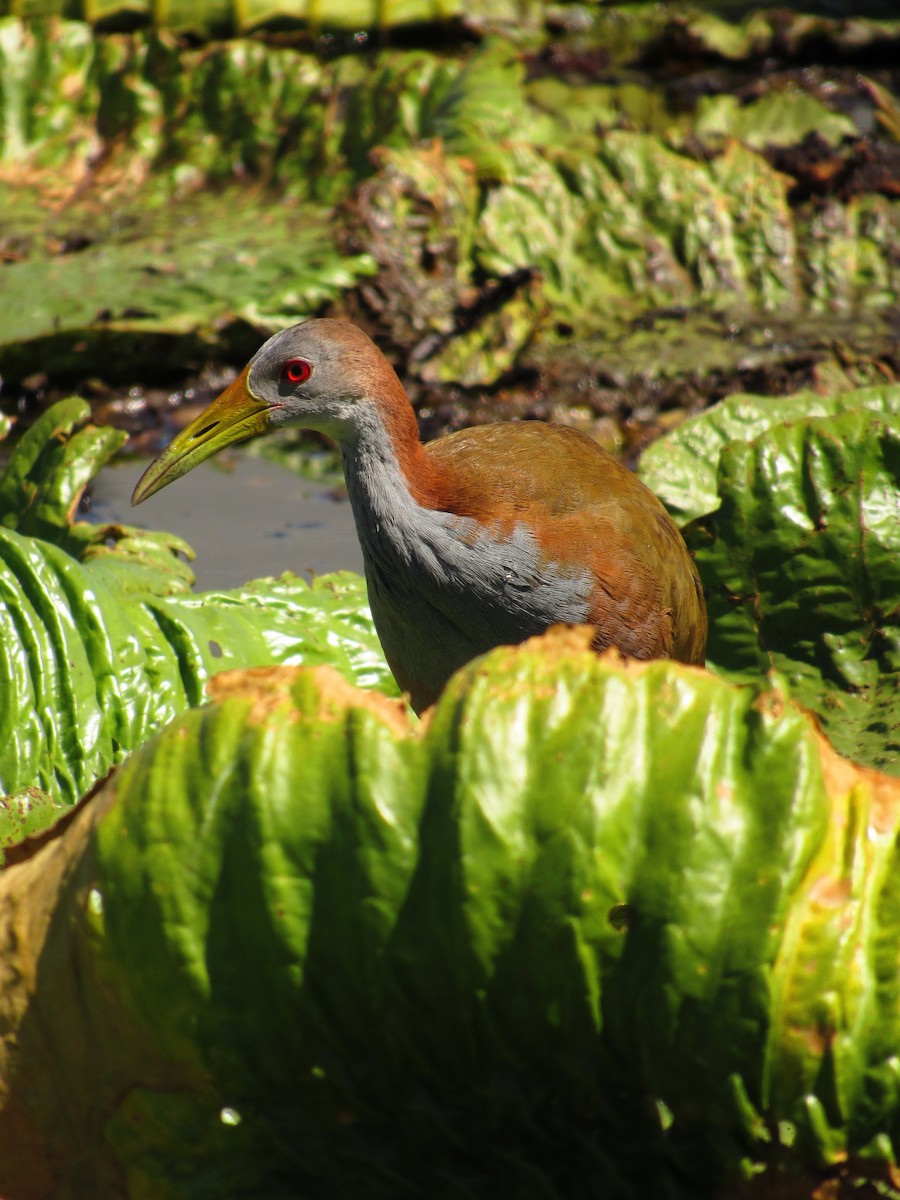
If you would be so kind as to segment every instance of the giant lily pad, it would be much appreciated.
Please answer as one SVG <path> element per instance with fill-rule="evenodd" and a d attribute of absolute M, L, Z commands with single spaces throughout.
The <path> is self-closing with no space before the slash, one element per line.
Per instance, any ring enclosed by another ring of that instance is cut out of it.
<path fill-rule="evenodd" d="M 681 524 L 714 511 L 720 504 L 717 476 L 722 452 L 732 441 L 750 441 L 783 422 L 836 414 L 855 408 L 890 414 L 900 413 L 900 386 L 888 386 L 849 390 L 826 396 L 806 390 L 783 398 L 736 394 L 686 422 L 673 432 L 650 446 L 641 458 L 639 472 L 644 482 L 661 497 Z"/>
<path fill-rule="evenodd" d="M 71 803 L 115 763 L 188 705 L 202 702 L 204 681 L 220 670 L 239 665 L 327 661 L 360 682 L 395 689 L 368 614 L 362 580 L 353 575 L 323 576 L 311 586 L 296 575 L 254 583 L 230 592 L 164 597 L 133 589 L 125 563 L 126 589 L 116 586 L 121 571 L 110 558 L 80 563 L 53 545 L 0 529 L 0 794 L 35 786 Z"/>
<path fill-rule="evenodd" d="M 94 37 L 84 25 L 64 21 L 33 27 L 10 17 L 0 21 L 0 85 L 3 108 L 2 282 L 10 313 L 0 345 L 0 370 L 11 381 L 34 375 L 129 378 L 197 368 L 215 350 L 232 353 L 228 329 L 272 330 L 354 295 L 349 310 L 363 308 L 395 337 L 411 368 L 430 382 L 492 386 L 516 369 L 535 342 L 598 336 L 620 346 L 629 324 L 659 307 L 728 313 L 830 316 L 864 308 L 880 319 L 896 309 L 898 203 L 888 195 L 865 194 L 807 211 L 789 203 L 790 181 L 754 149 L 772 128 L 771 114 L 746 105 L 744 140 L 702 139 L 703 122 L 642 100 L 647 88 L 527 78 L 523 56 L 499 42 L 438 56 L 418 50 L 340 54 L 326 61 L 298 48 L 248 40 L 185 46 L 164 31 Z M 693 331 L 695 369 L 713 375 L 722 352 L 699 320 Z M 611 16 L 590 17 L 583 37 L 609 38 Z M 832 130 L 846 129 L 846 117 L 831 113 Z"/>
<path fill-rule="evenodd" d="M 889 1168 L 897 1149 L 897 856 L 900 784 L 837 759 L 810 721 L 780 697 L 667 662 L 627 668 L 568 638 L 497 651 L 455 677 L 428 726 L 413 734 L 401 709 L 351 691 L 327 672 L 252 672 L 219 677 L 211 706 L 185 714 L 128 761 L 46 847 L 0 879 L 0 922 L 22 961 L 4 956 L 0 994 L 0 1189 L 11 1196 L 36 1183 L 61 1200 L 87 1195 L 213 1199 L 223 1190 L 267 1200 L 293 1195 L 396 1197 L 400 1191 L 431 1195 L 593 1195 L 698 1197 L 754 1175 L 761 1197 L 797 1172 L 828 1168 L 850 1186 Z M 96 1066 L 91 1088 L 83 1088 L 85 1057 Z"/>
<path fill-rule="evenodd" d="M 900 417 L 855 408 L 831 418 L 812 418 L 774 426 L 750 442 L 731 442 L 722 450 L 718 476 L 720 507 L 685 530 L 707 590 L 710 627 L 708 658 L 732 677 L 755 680 L 771 669 L 786 677 L 797 700 L 814 710 L 841 752 L 900 774 Z"/>
<path fill-rule="evenodd" d="M 319 578 L 311 586 L 295 575 L 253 583 L 230 592 L 191 595 L 190 547 L 173 535 L 74 520 L 82 488 L 124 439 L 117 431 L 85 423 L 90 409 L 76 398 L 53 406 L 21 437 L 0 481 L 0 795 L 38 788 L 59 801 L 73 802 L 112 766 L 185 707 L 202 702 L 205 681 L 223 668 L 295 662 L 328 663 L 359 683 L 397 690 L 380 651 L 360 578 L 349 573 Z"/>
<path fill-rule="evenodd" d="M 120 591 L 131 590 L 164 594 L 189 591 L 194 578 L 188 563 L 194 551 L 177 535 L 147 531 L 129 525 L 96 525 L 76 518 L 85 486 L 122 446 L 127 436 L 119 430 L 90 423 L 90 405 L 77 397 L 53 405 L 20 437 L 0 474 L 0 527 L 54 544 L 73 557 L 91 562 L 99 573 L 112 562 L 115 568 L 115 587 Z"/>
<path fill-rule="evenodd" d="M 311 314 L 373 269 L 371 259 L 341 255 L 334 245 L 326 214 L 318 207 L 232 193 L 218 196 L 171 197 L 161 210 L 142 211 L 140 203 L 119 213 L 124 227 L 116 231 L 95 228 L 95 209 L 85 204 L 64 216 L 47 214 L 46 222 L 77 242 L 86 235 L 87 244 L 62 255 L 38 250 L 1 268 L 7 314 L 0 340 L 0 362 L 13 378 L 41 369 L 52 374 L 85 374 L 100 368 L 107 378 L 150 373 L 198 365 L 215 344 L 222 328 L 239 320 L 272 330 Z"/>

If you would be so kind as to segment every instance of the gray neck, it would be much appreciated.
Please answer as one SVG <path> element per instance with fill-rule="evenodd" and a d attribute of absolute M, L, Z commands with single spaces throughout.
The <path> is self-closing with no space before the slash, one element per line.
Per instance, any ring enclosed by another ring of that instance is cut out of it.
<path fill-rule="evenodd" d="M 413 542 L 423 523 L 437 518 L 438 514 L 421 506 L 414 500 L 389 434 L 376 411 L 369 409 L 362 416 L 351 436 L 342 439 L 341 448 L 344 473 L 348 494 L 366 564 L 390 552 L 408 560 L 411 551 L 408 543 Z"/>

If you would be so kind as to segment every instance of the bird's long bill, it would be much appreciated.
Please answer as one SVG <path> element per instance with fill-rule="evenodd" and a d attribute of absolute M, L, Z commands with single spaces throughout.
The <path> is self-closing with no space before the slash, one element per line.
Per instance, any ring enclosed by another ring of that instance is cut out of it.
<path fill-rule="evenodd" d="M 264 432 L 268 423 L 268 406 L 254 397 L 247 388 L 247 368 L 237 379 L 188 426 L 176 435 L 169 445 L 147 468 L 133 492 L 131 505 L 137 505 L 223 448 Z"/>

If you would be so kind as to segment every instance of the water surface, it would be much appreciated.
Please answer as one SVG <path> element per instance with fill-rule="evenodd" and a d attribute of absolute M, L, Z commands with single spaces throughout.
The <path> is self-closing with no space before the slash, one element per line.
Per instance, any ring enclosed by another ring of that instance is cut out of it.
<path fill-rule="evenodd" d="M 129 498 L 146 463 L 133 462 L 106 467 L 94 481 L 89 519 L 96 523 L 117 522 L 173 532 L 186 539 L 197 553 L 193 563 L 199 591 L 233 588 L 253 579 L 292 570 L 308 578 L 344 568 L 362 573 L 362 558 L 349 505 L 338 478 L 328 481 L 303 479 L 274 463 L 238 452 L 228 455 L 227 466 L 205 463 L 132 510 Z"/>

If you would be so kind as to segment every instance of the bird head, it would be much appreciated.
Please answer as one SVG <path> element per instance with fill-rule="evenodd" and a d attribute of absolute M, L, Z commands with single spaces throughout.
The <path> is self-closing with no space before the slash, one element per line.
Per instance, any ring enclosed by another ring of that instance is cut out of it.
<path fill-rule="evenodd" d="M 224 448 L 282 425 L 293 424 L 321 432 L 340 442 L 346 440 L 365 417 L 365 412 L 379 383 L 384 388 L 386 374 L 396 380 L 390 366 L 363 331 L 346 322 L 320 319 L 303 322 L 276 334 L 264 344 L 232 384 L 168 445 L 146 470 L 133 493 L 132 505 L 138 504 Z"/>

